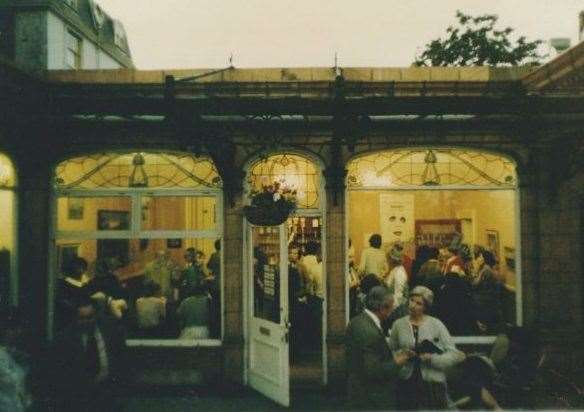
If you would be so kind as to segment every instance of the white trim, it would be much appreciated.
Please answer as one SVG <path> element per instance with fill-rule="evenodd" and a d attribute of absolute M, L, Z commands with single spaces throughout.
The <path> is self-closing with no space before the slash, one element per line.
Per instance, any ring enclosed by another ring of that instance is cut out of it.
<path fill-rule="evenodd" d="M 522 194 L 520 189 L 516 190 L 515 203 L 515 284 L 516 322 L 518 326 L 523 326 L 523 299 L 522 276 L 522 259 L 521 226 L 521 219 L 522 215 L 521 210 L 521 198 Z"/>
<path fill-rule="evenodd" d="M 326 336 L 327 332 L 327 316 L 328 306 L 326 253 L 327 245 L 326 215 L 327 205 L 327 195 L 324 175 L 325 165 L 321 158 L 312 153 L 290 148 L 283 148 L 266 154 L 267 158 L 274 156 L 287 154 L 300 156 L 314 163 L 319 178 L 318 195 L 318 208 L 299 208 L 295 210 L 294 216 L 305 217 L 315 217 L 320 218 L 320 228 L 322 261 L 323 287 L 322 324 L 322 383 L 326 385 L 328 381 L 328 357 Z M 244 279 L 243 289 L 244 311 L 243 315 L 244 349 L 244 369 L 243 378 L 244 384 L 249 385 L 250 344 L 249 339 L 249 324 L 253 315 L 253 303 L 250 299 L 253 295 L 252 286 L 250 282 L 250 260 L 253 252 L 251 248 L 251 226 L 243 216 L 244 222 L 243 227 L 244 269 L 243 273 Z M 244 197 L 250 190 L 249 183 L 247 177 L 251 168 L 261 157 L 255 156 L 248 159 L 244 165 L 245 175 L 243 189 Z M 281 264 L 288 259 L 287 246 L 286 252 L 281 259 Z"/>
<path fill-rule="evenodd" d="M 459 344 L 464 345 L 464 344 L 483 345 L 492 345 L 497 337 L 495 336 L 453 336 L 452 338 L 455 344 Z"/>
<path fill-rule="evenodd" d="M 158 339 L 126 339 L 126 345 L 129 347 L 146 347 L 150 348 L 155 347 L 174 348 L 207 347 L 222 347 L 222 341 L 218 339 L 208 339 L 190 340 L 170 339 L 166 340 Z"/>
<path fill-rule="evenodd" d="M 503 190 L 517 190 L 519 186 L 498 186 L 492 185 L 479 186 L 457 185 L 422 186 L 413 185 L 395 186 L 362 186 L 352 187 L 348 185 L 347 188 L 348 191 L 390 191 L 418 191 L 422 190 L 437 191 L 444 191 L 448 190 L 465 191 L 479 190 L 483 191 L 488 190 L 488 191 Z"/>
<path fill-rule="evenodd" d="M 217 238 L 223 235 L 218 231 L 132 231 L 58 231 L 56 238 L 60 240 L 85 240 L 108 239 L 175 239 L 179 238 L 188 239 L 196 239 Z"/>
<path fill-rule="evenodd" d="M 73 189 L 57 188 L 54 191 L 58 197 L 107 197 L 112 195 L 121 196 L 131 196 L 137 194 L 141 194 L 145 196 L 159 197 L 170 196 L 199 197 L 214 196 L 221 194 L 222 188 L 210 188 L 202 186 L 200 189 L 196 187 L 176 189 L 177 188 L 161 188 L 157 189 L 149 188 L 106 188 L 84 189 L 77 188 Z"/>

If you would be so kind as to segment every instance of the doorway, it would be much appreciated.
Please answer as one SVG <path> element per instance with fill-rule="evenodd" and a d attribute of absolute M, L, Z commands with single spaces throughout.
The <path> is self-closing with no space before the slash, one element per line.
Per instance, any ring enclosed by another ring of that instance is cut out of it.
<path fill-rule="evenodd" d="M 279 226 L 247 226 L 249 267 L 248 271 L 249 299 L 248 314 L 248 383 L 255 389 L 282 405 L 289 406 L 291 395 L 297 389 L 319 387 L 324 381 L 324 312 L 325 304 L 323 259 L 322 254 L 322 220 L 320 216 L 294 216 Z"/>

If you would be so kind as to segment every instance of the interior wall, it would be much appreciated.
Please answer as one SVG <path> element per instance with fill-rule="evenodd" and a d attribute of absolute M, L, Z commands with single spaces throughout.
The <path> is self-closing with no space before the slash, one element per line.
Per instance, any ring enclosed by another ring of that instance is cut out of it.
<path fill-rule="evenodd" d="M 498 255 L 501 261 L 501 270 L 506 274 L 506 282 L 510 287 L 515 284 L 514 274 L 505 266 L 505 247 L 515 249 L 515 191 L 500 190 L 494 191 L 482 191 L 468 190 L 462 191 L 432 190 L 408 191 L 414 198 L 414 220 L 430 220 L 472 218 L 473 233 L 477 235 L 475 239 L 468 239 L 463 241 L 485 246 L 489 244 L 487 237 L 487 230 L 495 231 L 498 236 Z M 380 196 L 406 192 L 376 191 L 349 191 L 349 236 L 355 249 L 355 256 L 358 261 L 364 247 L 368 246 L 366 238 L 368 234 L 381 233 L 380 216 Z"/>
<path fill-rule="evenodd" d="M 157 197 L 144 204 L 141 211 L 142 215 L 143 229 L 152 230 L 195 230 L 214 229 L 216 225 L 216 199 L 211 197 Z M 214 239 L 183 238 L 179 239 L 128 239 L 128 246 L 129 264 L 118 271 L 121 277 L 130 277 L 140 274 L 147 263 L 154 260 L 158 251 L 168 251 L 172 260 L 180 266 L 184 266 L 184 253 L 187 248 L 192 247 L 202 250 L 207 260 L 214 251 Z M 58 227 L 60 231 L 98 231 L 98 211 L 128 212 L 128 225 L 130 221 L 131 197 L 97 197 L 95 198 L 76 198 L 75 201 L 82 199 L 82 211 L 71 210 L 70 199 L 62 198 L 58 199 Z M 85 259 L 92 265 L 97 258 L 97 240 L 75 240 L 59 239 L 58 245 L 78 247 L 78 254 Z"/>

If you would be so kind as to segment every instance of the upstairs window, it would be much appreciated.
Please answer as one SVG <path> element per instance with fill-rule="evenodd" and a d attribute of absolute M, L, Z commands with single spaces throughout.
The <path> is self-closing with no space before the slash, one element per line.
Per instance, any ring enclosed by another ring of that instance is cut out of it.
<path fill-rule="evenodd" d="M 68 29 L 66 35 L 66 40 L 65 61 L 67 68 L 74 70 L 78 70 L 82 68 L 82 56 L 81 51 L 82 45 L 82 41 L 80 36 Z"/>

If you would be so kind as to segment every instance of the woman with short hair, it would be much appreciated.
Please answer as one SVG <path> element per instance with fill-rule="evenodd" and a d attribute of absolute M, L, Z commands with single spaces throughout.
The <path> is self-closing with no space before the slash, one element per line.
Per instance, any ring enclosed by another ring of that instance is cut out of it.
<path fill-rule="evenodd" d="M 387 269 L 387 265 L 385 253 L 381 248 L 382 244 L 382 236 L 376 233 L 370 236 L 369 241 L 369 246 L 362 251 L 361 258 L 359 262 L 359 274 L 362 276 L 372 273 L 381 279 Z"/>
<path fill-rule="evenodd" d="M 465 356 L 461 351 L 457 350 L 448 330 L 440 320 L 426 314 L 433 304 L 434 296 L 431 290 L 423 286 L 417 286 L 411 291 L 408 306 L 409 314 L 395 321 L 391 330 L 390 343 L 391 350 L 395 353 L 405 350 L 413 350 L 418 354 L 400 369 L 399 374 L 397 397 L 399 410 L 436 410 L 448 408 L 449 404 L 446 386 L 445 370 L 464 360 Z"/>

